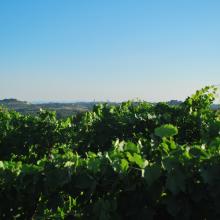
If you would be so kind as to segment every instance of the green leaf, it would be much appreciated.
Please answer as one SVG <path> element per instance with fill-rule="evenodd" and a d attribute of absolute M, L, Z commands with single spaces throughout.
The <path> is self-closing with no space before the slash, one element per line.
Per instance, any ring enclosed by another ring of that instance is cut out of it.
<path fill-rule="evenodd" d="M 0 161 L 0 169 L 3 169 L 3 171 L 5 167 L 3 161 Z"/>
<path fill-rule="evenodd" d="M 101 160 L 100 162 L 99 158 L 89 158 L 88 163 L 88 169 L 95 173 L 96 173 L 100 170 Z"/>
<path fill-rule="evenodd" d="M 127 157 L 129 162 L 134 163 L 137 165 L 142 169 L 143 169 L 147 166 L 149 162 L 143 158 L 139 154 L 135 153 L 133 155 L 129 152 L 127 152 L 126 155 Z"/>
<path fill-rule="evenodd" d="M 145 160 L 144 159 L 143 160 L 141 156 L 135 153 L 134 154 L 133 159 L 134 157 L 134 161 L 140 168 L 144 168 L 144 164 Z"/>
<path fill-rule="evenodd" d="M 135 162 L 135 160 L 131 153 L 129 152 L 127 152 L 126 155 L 130 163 L 131 162 Z"/>
<path fill-rule="evenodd" d="M 129 164 L 127 160 L 123 159 L 121 161 L 121 167 L 122 171 L 127 171 L 128 167 L 129 169 Z"/>
<path fill-rule="evenodd" d="M 139 146 L 138 145 L 131 142 L 127 142 L 124 147 L 124 151 L 127 151 L 133 153 L 139 153 L 140 151 Z"/>
<path fill-rule="evenodd" d="M 158 136 L 162 138 L 165 137 L 171 137 L 178 134 L 178 130 L 177 127 L 176 127 L 171 124 L 166 124 L 164 125 L 163 125 L 155 129 L 155 132 L 154 132 L 156 136 Z"/>

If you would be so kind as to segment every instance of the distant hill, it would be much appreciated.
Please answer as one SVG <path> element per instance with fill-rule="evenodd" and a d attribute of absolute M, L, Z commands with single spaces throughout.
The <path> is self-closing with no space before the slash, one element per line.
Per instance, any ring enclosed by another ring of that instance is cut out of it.
<path fill-rule="evenodd" d="M 0 100 L 0 104 L 2 105 L 13 106 L 24 106 L 29 105 L 29 103 L 25 101 L 20 101 L 16 99 L 2 99 L 4 100 Z"/>
<path fill-rule="evenodd" d="M 0 105 L 1 105 L 10 109 L 16 110 L 16 111 L 24 113 L 22 112 L 26 111 L 31 111 L 29 112 L 37 111 L 37 108 L 33 105 L 25 101 L 20 101 L 16 99 L 2 99 L 4 100 L 0 100 Z"/>
<path fill-rule="evenodd" d="M 182 101 L 176 100 L 171 100 L 166 103 L 173 106 L 179 105 L 183 102 Z"/>
<path fill-rule="evenodd" d="M 14 110 L 23 114 L 36 114 L 41 109 L 45 109 L 55 111 L 57 112 L 58 117 L 65 117 L 76 114 L 76 113 L 83 112 L 87 111 L 91 109 L 93 105 L 92 103 L 53 103 L 35 104 L 29 103 L 25 101 L 21 101 L 16 99 L 3 99 L 5 100 L 0 100 L 0 106 L 3 106 L 9 109 L 10 109 Z"/>
<path fill-rule="evenodd" d="M 212 107 L 214 110 L 220 109 L 220 105 L 218 104 L 213 104 Z"/>

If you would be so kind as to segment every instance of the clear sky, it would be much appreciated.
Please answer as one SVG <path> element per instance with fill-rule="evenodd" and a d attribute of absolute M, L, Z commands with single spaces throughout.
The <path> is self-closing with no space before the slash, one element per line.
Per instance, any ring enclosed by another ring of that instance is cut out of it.
<path fill-rule="evenodd" d="M 105 100 L 118 101 L 138 98 L 143 100 L 154 101 L 176 99 L 183 99 L 201 87 L 207 85 L 220 83 L 220 1 L 216 0 L 0 0 L 0 99 L 7 98 L 16 98 L 29 101 L 38 100 Z"/>

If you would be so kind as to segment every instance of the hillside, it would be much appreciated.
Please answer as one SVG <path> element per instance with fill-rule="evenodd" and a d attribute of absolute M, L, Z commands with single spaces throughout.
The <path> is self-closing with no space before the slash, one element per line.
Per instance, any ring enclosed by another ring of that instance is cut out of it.
<path fill-rule="evenodd" d="M 25 101 L 21 101 L 16 99 L 3 99 L 5 100 L 0 100 L 0 105 L 1 105 L 11 110 L 14 110 L 20 113 L 25 114 L 33 114 L 35 115 L 40 109 L 44 109 L 57 112 L 57 116 L 61 118 L 70 116 L 71 115 L 75 115 L 76 113 L 83 112 L 87 111 L 91 109 L 93 105 L 92 103 L 51 103 L 35 104 L 29 103 Z"/>

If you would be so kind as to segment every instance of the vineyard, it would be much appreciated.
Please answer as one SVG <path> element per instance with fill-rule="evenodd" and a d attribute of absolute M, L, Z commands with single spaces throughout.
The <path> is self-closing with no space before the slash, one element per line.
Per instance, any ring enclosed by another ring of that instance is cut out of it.
<path fill-rule="evenodd" d="M 173 106 L 164 103 L 150 104 L 146 102 L 125 102 L 119 105 L 112 106 L 107 104 L 96 105 L 91 112 L 85 112 L 63 119 L 57 119 L 56 113 L 42 110 L 38 115 L 24 115 L 4 108 L 0 108 L 0 219 L 15 220 L 70 220 L 74 219 L 105 220 L 126 220 L 195 219 L 214 220 L 220 219 L 220 112 L 211 108 L 216 96 L 216 87 L 207 87 L 198 91 L 179 105 Z"/>

